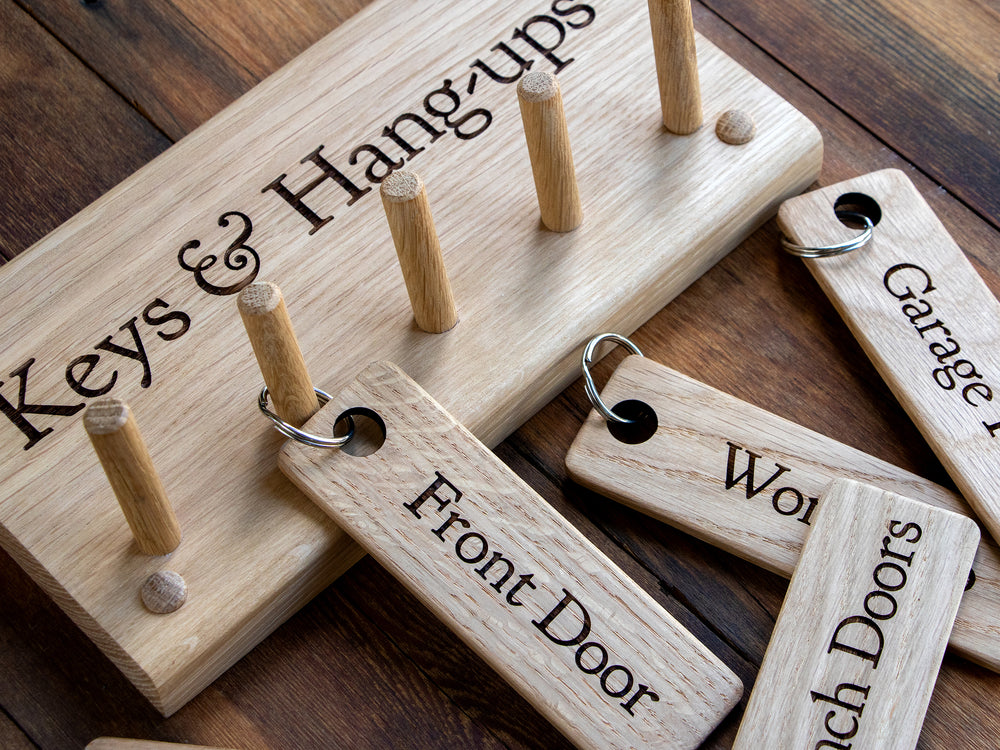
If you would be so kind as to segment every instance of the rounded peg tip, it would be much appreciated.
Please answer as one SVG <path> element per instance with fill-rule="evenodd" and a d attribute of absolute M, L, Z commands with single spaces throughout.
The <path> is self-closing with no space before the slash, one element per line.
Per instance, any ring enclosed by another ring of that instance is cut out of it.
<path fill-rule="evenodd" d="M 380 193 L 384 200 L 395 203 L 400 203 L 415 199 L 424 191 L 424 185 L 419 175 L 414 172 L 405 170 L 396 170 L 384 179 L 380 186 Z"/>
<path fill-rule="evenodd" d="M 518 83 L 517 90 L 519 96 L 524 100 L 530 102 L 537 102 L 546 101 L 558 95 L 560 91 L 558 80 L 554 74 L 546 71 L 531 71 L 522 76 Z"/>
<path fill-rule="evenodd" d="M 127 423 L 130 413 L 128 405 L 122 400 L 111 397 L 104 397 L 92 402 L 84 412 L 83 419 L 85 429 L 89 435 L 108 435 L 117 432 Z"/>
<path fill-rule="evenodd" d="M 283 300 L 281 289 L 274 283 L 265 281 L 251 283 L 240 291 L 237 300 L 238 309 L 242 315 L 261 315 L 272 312 Z"/>

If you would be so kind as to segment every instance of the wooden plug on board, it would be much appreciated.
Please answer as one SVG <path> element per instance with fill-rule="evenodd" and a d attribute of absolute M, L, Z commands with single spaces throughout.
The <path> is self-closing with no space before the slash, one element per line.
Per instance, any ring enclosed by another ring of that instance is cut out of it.
<path fill-rule="evenodd" d="M 181 540 L 180 527 L 158 474 L 154 467 L 145 442 L 128 405 L 119 399 L 108 397 L 92 402 L 83 414 L 83 424 L 141 551 L 149 555 L 165 555 L 176 549 Z"/>
<path fill-rule="evenodd" d="M 400 170 L 393 172 L 381 182 L 380 192 L 383 205 L 401 267 L 417 325 L 428 333 L 441 333 L 453 328 L 459 319 L 423 181 L 415 172 Z"/>
<path fill-rule="evenodd" d="M 237 302 L 239 311 L 277 415 L 287 423 L 297 428 L 302 426 L 320 407 L 293 328 L 280 288 L 272 282 L 254 282 L 239 292 Z"/>
<path fill-rule="evenodd" d="M 648 0 L 651 28 L 664 127 L 672 133 L 684 135 L 695 132 L 701 125 L 703 121 L 693 22 L 690 0 Z"/>
<path fill-rule="evenodd" d="M 548 72 L 536 71 L 525 74 L 518 82 L 517 93 L 533 174 L 542 222 L 549 229 L 558 233 L 574 230 L 582 221 L 583 215 L 559 83 L 554 75 Z"/>

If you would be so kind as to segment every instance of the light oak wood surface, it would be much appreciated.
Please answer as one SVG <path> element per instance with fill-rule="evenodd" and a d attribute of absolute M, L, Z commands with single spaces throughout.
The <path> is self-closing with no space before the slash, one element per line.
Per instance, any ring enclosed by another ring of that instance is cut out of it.
<path fill-rule="evenodd" d="M 790 584 L 733 749 L 780 748 L 788 750 L 855 747 L 882 750 L 914 750 L 979 536 L 979 529 L 971 519 L 850 480 L 838 479 L 823 494 L 823 501 Z"/>
<path fill-rule="evenodd" d="M 739 679 L 697 640 L 395 365 L 375 362 L 326 405 L 306 427 L 316 433 L 329 434 L 342 413 L 377 423 L 383 441 L 360 451 L 317 449 L 290 440 L 281 450 L 280 469 L 443 622 L 580 748 L 697 747 L 737 702 L 743 690 Z"/>
<path fill-rule="evenodd" d="M 314 385 L 334 392 L 371 360 L 386 356 L 400 363 L 486 443 L 494 446 L 575 378 L 575 349 L 596 329 L 634 330 L 816 177 L 821 157 L 819 133 L 811 123 L 704 39 L 698 39 L 706 116 L 714 117 L 736 104 L 753 110 L 760 129 L 752 143 L 734 149 L 707 129 L 681 139 L 661 128 L 647 14 L 622 5 L 552 17 L 567 31 L 559 60 L 568 118 L 585 134 L 574 145 L 588 221 L 568 235 L 547 232 L 538 223 L 514 86 L 495 81 L 473 62 L 482 57 L 508 77 L 519 71 L 494 45 L 538 13 L 534 2 L 448 4 L 447 24 L 409 2 L 386 0 L 373 4 L 1 270 L 2 395 L 16 406 L 22 384 L 27 404 L 82 410 L 86 399 L 67 385 L 67 364 L 99 351 L 102 359 L 87 376 L 85 387 L 107 386 L 144 415 L 143 429 L 185 535 L 168 563 L 189 585 L 185 606 L 166 617 L 144 611 L 137 591 L 161 563 L 137 555 L 98 466 L 69 416 L 26 411 L 29 427 L 0 419 L 0 540 L 7 551 L 165 715 L 178 709 L 361 557 L 361 550 L 276 472 L 277 436 L 254 407 L 261 377 L 231 296 L 258 274 L 282 287 Z M 463 322 L 444 336 L 417 331 L 374 185 L 388 168 L 385 159 L 410 161 L 446 200 L 434 212 Z M 613 115 L 590 108 L 590 99 L 614 97 L 632 77 L 638 82 Z M 557 67 L 546 55 L 521 44 L 536 68 Z M 404 118 L 418 112 L 433 130 Z M 462 101 L 453 113 L 445 88 Z"/>
<path fill-rule="evenodd" d="M 959 494 L 706 385 L 642 356 L 630 356 L 621 362 L 600 394 L 609 406 L 635 399 L 651 406 L 658 418 L 657 432 L 647 441 L 632 445 L 614 438 L 596 409 L 588 415 L 565 458 L 572 479 L 592 489 L 783 576 L 791 577 L 829 482 L 839 478 L 855 479 L 968 517 L 973 514 Z M 1000 672 L 1000 551 L 988 536 L 983 537 L 976 557 L 973 584 L 964 597 L 949 643 L 959 654 Z"/>
<path fill-rule="evenodd" d="M 869 245 L 845 255 L 804 261 L 908 414 L 921 432 L 994 539 L 1000 539 L 1000 359 L 1000 304 L 957 244 L 906 175 L 897 170 L 885 170 L 833 185 L 782 205 L 778 223 L 789 238 L 800 245 L 817 246 L 849 237 L 853 232 L 836 218 L 834 208 L 845 196 L 860 195 L 876 204 L 879 219 Z"/>

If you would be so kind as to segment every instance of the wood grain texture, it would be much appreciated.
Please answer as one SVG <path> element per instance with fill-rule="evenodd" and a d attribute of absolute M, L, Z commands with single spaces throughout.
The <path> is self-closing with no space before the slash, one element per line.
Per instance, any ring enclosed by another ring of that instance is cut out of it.
<path fill-rule="evenodd" d="M 516 89 L 542 222 L 550 230 L 560 232 L 570 231 L 578 226 L 583 219 L 583 214 L 560 87 L 554 74 L 544 71 L 533 71 L 522 76 Z"/>
<path fill-rule="evenodd" d="M 882 0 L 861 4 L 824 0 L 798 0 L 788 3 L 743 3 L 736 0 L 709 0 L 705 4 L 726 19 L 901 155 L 947 188 L 994 226 L 1000 225 L 1000 195 L 994 157 L 1000 149 L 1000 103 L 995 41 L 1000 35 L 1000 17 L 996 5 L 975 0 L 955 0 L 945 9 L 931 0 Z"/>
<path fill-rule="evenodd" d="M 83 416 L 83 425 L 141 552 L 148 555 L 166 555 L 175 550 L 181 540 L 181 531 L 168 496 L 151 458 L 144 438 L 128 405 L 119 399 L 104 398 L 91 402 Z"/>
<path fill-rule="evenodd" d="M 271 282 L 254 282 L 241 290 L 237 298 L 237 306 L 276 413 L 282 419 L 295 427 L 300 427 L 319 409 L 319 403 L 280 288 Z"/>
<path fill-rule="evenodd" d="M 31 0 L 23 4 L 74 53 L 88 62 L 101 78 L 150 118 L 157 128 L 173 140 L 179 140 L 366 5 L 366 0 L 345 0 L 335 3 L 320 3 L 298 0 L 255 7 L 253 11 L 223 3 L 207 4 L 189 0 L 167 3 L 141 1 L 124 3 L 110 1 L 87 5 L 68 5 L 57 0 Z"/>
<path fill-rule="evenodd" d="M 507 468 L 398 368 L 386 362 L 371 365 L 311 420 L 308 428 L 327 433 L 343 412 L 378 420 L 385 442 L 369 455 L 314 449 L 292 442 L 281 448 L 281 470 L 355 538 L 377 560 L 572 741 L 581 748 L 661 746 L 696 748 L 738 701 L 743 689 L 736 676 Z"/>
<path fill-rule="evenodd" d="M 281 628 L 184 708 L 165 720 L 44 593 L 32 596 L 35 586 L 4 553 L 0 566 L 10 598 L 0 599 L 0 665 L 8 679 L 0 682 L 0 698 L 38 747 L 79 749 L 98 736 L 129 736 L 246 750 L 271 750 L 276 747 L 326 748 L 336 746 L 376 750 L 402 741 L 430 747 L 442 744 L 498 750 L 505 746 L 492 735 L 490 718 L 497 704 L 473 720 L 448 694 L 449 685 L 487 668 L 470 654 L 457 655 L 449 679 L 433 680 L 355 604 L 373 596 L 364 579 L 350 580 L 322 593 L 295 616 L 295 626 Z M 507 716 L 492 723 L 522 722 L 526 728 L 543 721 L 509 689 L 498 696 Z M 419 604 L 415 612 L 398 607 L 393 615 L 407 614 L 400 626 L 437 634 L 441 626 Z M 48 704 L 53 694 L 70 697 L 61 707 Z M 515 734 L 522 745 L 534 742 L 532 732 Z M 399 711 L 400 701 L 409 702 L 420 710 Z M 489 681 L 475 681 L 469 687 L 473 692 Z M 434 641 L 421 641 L 424 648 L 434 648 Z M 393 596 L 393 590 L 382 587 L 385 596 Z"/>
<path fill-rule="evenodd" d="M 752 104 L 766 127 L 748 148 L 730 149 L 709 133 L 676 140 L 656 125 L 656 90 L 641 90 L 614 119 L 594 115 L 577 164 L 587 163 L 594 216 L 614 217 L 566 236 L 540 230 L 529 195 L 511 196 L 487 171 L 492 164 L 521 165 L 523 182 L 530 180 L 512 87 L 482 74 L 469 101 L 475 59 L 490 52 L 497 33 L 509 34 L 536 11 L 529 0 L 501 7 L 453 3 L 444 27 L 410 4 L 394 0 L 372 6 L 3 270 L 4 374 L 0 394 L 16 405 L 22 382 L 27 403 L 53 407 L 16 424 L 4 419 L 10 486 L 3 484 L 4 545 L 161 709 L 170 714 L 359 558 L 360 550 L 274 470 L 276 436 L 251 405 L 260 379 L 229 296 L 261 271 L 298 304 L 296 329 L 318 385 L 334 390 L 373 358 L 400 360 L 490 445 L 500 440 L 574 378 L 573 349 L 596 327 L 631 331 L 815 176 L 820 154 L 818 133 L 812 125 L 701 39 L 704 80 L 715 81 L 710 111 L 723 111 L 735 97 Z M 61 414 L 84 404 L 65 376 L 73 362 L 89 389 L 110 386 L 148 417 L 144 431 L 174 436 L 153 458 L 170 492 L 186 541 L 171 557 L 171 568 L 187 580 L 190 596 L 182 609 L 167 618 L 150 616 L 135 597 L 152 564 L 135 558 L 116 518 L 87 507 L 103 480 L 81 456 Z M 373 188 L 385 163 L 377 157 L 344 179 L 352 143 L 371 141 L 419 164 L 423 176 L 454 201 L 436 216 L 464 321 L 445 337 L 428 337 L 413 328 L 402 283 Z M 624 75 L 652 74 L 645 16 L 614 6 L 585 25 L 576 13 L 563 77 L 597 94 L 621 82 L 607 75 L 610 64 Z M 412 108 L 426 115 L 439 139 L 411 119 L 400 120 L 397 134 L 411 149 L 378 134 Z M 619 266 L 627 299 L 603 294 L 604 278 L 588 269 Z M 342 62 L 364 60 L 373 41 L 393 52 L 364 65 L 364 75 Z M 59 541 L 39 542 L 39 531 L 52 517 L 60 519 Z M 658 240 L 683 217 L 686 231 L 673 245 Z M 449 111 L 443 81 L 466 103 L 457 114 Z M 20 506 L 36 484 L 45 487 L 46 502 Z M 55 305 L 47 292 L 54 274 L 67 280 Z M 91 372 L 78 363 L 97 350 L 105 357 Z M 659 193 L 681 185 L 685 201 L 662 200 Z M 586 101 L 577 101 L 575 118 L 586 123 Z M 647 249 L 623 256 L 622 242 Z M 60 535 L 86 529 L 71 545 Z M 236 425 L 239 440 L 218 440 Z M 523 49 L 541 68 L 549 59 Z M 245 586 L 246 570 L 254 570 L 256 586 Z M 700 165 L 689 180 L 683 164 Z M 727 201 L 714 199 L 724 183 Z"/>
<path fill-rule="evenodd" d="M 850 480 L 837 479 L 827 489 L 792 579 L 733 749 L 771 747 L 808 750 L 821 747 L 869 747 L 890 750 L 913 750 L 916 746 L 950 630 L 979 537 L 979 530 L 971 519 Z"/>
<path fill-rule="evenodd" d="M 0 5 L 0 98 L 13 105 L 5 107 L 0 123 L 0 177 L 6 187 L 0 194 L 0 259 L 8 260 L 46 234 L 168 147 L 170 142 L 44 31 L 25 12 L 12 3 Z"/>
<path fill-rule="evenodd" d="M 950 486 L 950 479 L 801 262 L 779 250 L 779 230 L 769 223 L 653 319 L 632 337 L 649 357 L 708 384 L 922 476 Z M 785 581 L 665 525 L 649 523 L 645 516 L 567 482 L 564 456 L 589 409 L 580 381 L 529 422 L 508 441 L 558 487 L 561 501 L 576 506 L 592 523 L 660 580 L 660 587 L 686 602 L 746 658 L 760 662 L 784 593 Z M 993 289 L 1000 289 L 995 269 L 1000 266 L 996 233 L 972 212 L 801 81 L 755 51 L 744 37 L 702 6 L 695 5 L 696 27 L 799 105 L 823 129 L 826 153 L 820 184 L 831 184 L 877 168 L 904 168 Z M 1000 726 L 994 716 L 1000 681 L 998 676 L 954 655 L 947 655 L 922 734 L 922 747 L 949 749 L 957 745 L 991 749 Z M 598 375 L 607 379 L 619 358 L 598 365 Z M 928 110 L 923 120 L 938 115 Z"/>
<path fill-rule="evenodd" d="M 11 720 L 5 713 L 0 713 L 0 744 L 8 750 L 32 750 L 36 747 L 30 740 Z"/>
<path fill-rule="evenodd" d="M 0 634 L 0 702 L 37 747 L 78 749 L 98 735 L 159 738 L 195 744 L 248 748 L 417 745 L 445 748 L 494 747 L 559 748 L 559 735 L 467 648 L 440 649 L 432 637 L 440 627 L 436 619 L 369 559 L 360 562 L 175 716 L 164 721 L 6 554 L 0 553 Z M 639 331 L 635 337 L 649 357 L 925 477 L 948 484 L 948 477 L 802 264 L 778 250 L 778 230 L 769 222 Z M 582 387 L 576 383 L 500 446 L 503 459 L 687 627 L 727 661 L 749 687 L 768 640 L 787 581 L 567 481 L 563 458 L 587 411 Z M 830 184 L 882 167 L 904 168 L 991 287 L 997 288 L 1000 248 L 995 231 L 955 198 L 964 169 L 954 176 L 956 194 L 937 184 L 809 86 L 810 70 L 784 67 L 714 13 L 694 3 L 696 29 L 790 101 L 822 129 L 826 152 L 819 184 Z M 1000 677 L 948 653 L 933 696 L 920 743 L 925 750 L 992 749 L 1000 730 L 996 707 Z M 27 217 L 39 236 L 75 210 L 106 176 L 100 169 L 74 172 L 88 157 L 104 159 L 104 169 L 131 171 L 70 120 L 53 124 L 41 107 L 28 119 L 46 151 L 30 155 L 52 166 L 32 173 L 35 186 L 65 183 L 70 188 Z M 259 38 L 253 28 L 271 9 L 245 13 L 227 0 L 199 6 L 211 35 L 225 34 L 226 46 L 266 57 L 317 29 L 295 22 L 268 26 Z M 895 46 L 864 51 L 896 59 L 894 86 L 917 86 L 928 71 L 906 59 L 923 53 L 925 43 L 908 44 L 907 34 L 921 35 L 926 20 L 916 17 Z M 915 131 L 949 116 L 946 108 L 910 108 L 901 119 Z M 140 63 L 117 74 L 133 80 L 132 97 L 146 102 L 151 67 Z M 142 46 L 154 27 L 99 38 L 105 48 Z M 740 712 L 737 708 L 704 747 L 729 750 Z M 938 139 L 912 159 L 933 159 L 941 149 L 962 148 L 960 143 Z M 739 3 L 732 21 L 778 5 Z M 0 114 L 5 122 L 18 117 L 20 96 L 12 96 Z M 80 87 L 75 83 L 48 107 L 72 104 Z M 338 14 L 351 0 L 331 0 L 315 10 Z M 810 40 L 811 53 L 824 52 L 825 29 Z M 9 151 L 14 186 L 21 177 L 16 149 Z M 948 6 L 954 23 L 963 24 L 964 3 Z M 162 59 L 196 52 L 177 46 Z M 188 106 L 184 96 L 173 96 L 173 106 Z M 599 365 L 605 378 L 616 362 Z M 421 707 L 411 712 L 399 711 L 400 704 Z M 958 56 L 968 45 L 952 44 Z"/>
<path fill-rule="evenodd" d="M 225 750 L 220 748 L 214 748 L 207 746 L 163 742 L 123 738 L 101 737 L 88 743 L 85 750 Z"/>
<path fill-rule="evenodd" d="M 701 97 L 691 4 L 690 0 L 649 0 L 648 4 L 659 88 L 663 123 L 668 131 L 683 135 L 692 133 L 700 127 L 703 121 Z"/>
<path fill-rule="evenodd" d="M 910 181 L 898 170 L 885 170 L 834 185 L 782 205 L 778 224 L 794 242 L 817 247 L 827 239 L 851 234 L 834 215 L 833 206 L 845 195 L 861 194 L 876 203 L 881 215 L 870 243 L 858 251 L 831 258 L 806 261 L 807 266 L 840 313 L 901 404 L 905 408 L 994 539 L 1000 538 L 1000 500 L 994 492 L 1000 479 L 1000 443 L 994 435 L 1000 428 L 1000 407 L 992 403 L 1000 369 L 1000 303 Z"/>
<path fill-rule="evenodd" d="M 381 182 L 380 194 L 416 322 L 420 329 L 429 333 L 442 333 L 454 327 L 458 320 L 454 297 L 446 269 L 425 186 L 416 172 L 396 170 Z"/>
<path fill-rule="evenodd" d="M 601 395 L 610 406 L 635 399 L 653 407 L 660 425 L 650 439 L 635 445 L 616 440 L 596 410 L 589 415 L 565 457 L 573 480 L 787 578 L 792 575 L 829 483 L 839 478 L 852 478 L 969 517 L 973 512 L 961 497 L 933 483 L 719 391 L 641 356 L 630 356 L 615 371 Z M 976 558 L 974 584 L 966 594 L 950 640 L 957 653 L 1000 672 L 1000 550 L 990 539 L 983 539 Z"/>

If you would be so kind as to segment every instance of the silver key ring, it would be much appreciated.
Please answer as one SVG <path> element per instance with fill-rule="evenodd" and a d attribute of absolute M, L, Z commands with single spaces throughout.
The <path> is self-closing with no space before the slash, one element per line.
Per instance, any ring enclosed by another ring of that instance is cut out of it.
<path fill-rule="evenodd" d="M 285 436 L 314 447 L 329 448 L 338 448 L 343 446 L 353 437 L 355 428 L 353 418 L 347 417 L 349 424 L 347 433 L 343 436 L 327 438 L 319 436 L 300 430 L 282 419 L 268 408 L 269 391 L 265 384 L 260 393 L 258 399 L 258 406 L 262 413 L 270 419 L 276 429 Z M 319 389 L 314 387 L 320 406 L 324 405 L 331 399 L 330 395 Z"/>
<path fill-rule="evenodd" d="M 629 349 L 634 355 L 643 356 L 638 347 L 628 339 L 620 335 L 612 333 L 603 333 L 591 339 L 584 349 L 582 357 L 582 367 L 587 397 L 593 406 L 607 421 L 622 424 L 633 424 L 635 420 L 622 418 L 609 409 L 600 397 L 590 371 L 597 347 L 604 341 L 610 341 Z"/>
<path fill-rule="evenodd" d="M 862 221 L 866 227 L 862 233 L 855 238 L 839 243 L 818 247 L 809 247 L 796 244 L 782 236 L 781 243 L 784 249 L 791 254 L 804 258 L 820 258 L 838 256 L 862 248 L 872 240 L 874 225 L 871 219 L 863 213 L 848 211 L 839 211 L 835 214 L 840 218 L 854 218 Z"/>

